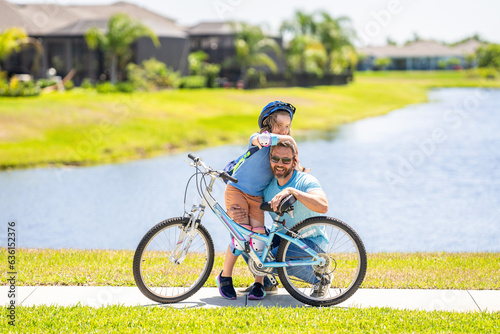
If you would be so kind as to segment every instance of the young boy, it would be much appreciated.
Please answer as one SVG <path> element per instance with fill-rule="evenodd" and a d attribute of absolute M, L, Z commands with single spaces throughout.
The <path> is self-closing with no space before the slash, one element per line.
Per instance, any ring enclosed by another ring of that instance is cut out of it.
<path fill-rule="evenodd" d="M 226 210 L 233 205 L 237 205 L 248 213 L 248 217 L 239 223 L 244 227 L 257 233 L 265 233 L 264 220 L 264 212 L 259 209 L 262 199 L 263 191 L 273 178 L 269 160 L 269 148 L 282 140 L 290 140 L 297 146 L 290 134 L 290 129 L 295 109 L 293 105 L 279 101 L 274 101 L 264 107 L 258 121 L 260 132 L 250 135 L 249 147 L 256 147 L 260 149 L 254 153 L 234 172 L 233 176 L 238 179 L 238 183 L 228 182 L 225 193 Z M 227 299 L 236 299 L 236 294 L 232 282 L 232 272 L 239 255 L 244 251 L 233 238 L 227 250 L 223 269 L 216 279 L 220 294 Z M 249 299 L 261 299 L 265 297 L 265 291 L 263 285 L 256 281 L 248 296 Z M 255 239 L 253 246 L 257 252 L 262 251 L 264 243 Z"/>

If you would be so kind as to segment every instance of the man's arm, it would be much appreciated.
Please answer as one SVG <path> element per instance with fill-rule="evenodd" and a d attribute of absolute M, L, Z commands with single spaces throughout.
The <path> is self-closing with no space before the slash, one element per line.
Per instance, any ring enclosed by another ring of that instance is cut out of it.
<path fill-rule="evenodd" d="M 271 206 L 273 210 L 277 210 L 279 203 L 287 196 L 291 194 L 295 196 L 297 200 L 304 204 L 307 208 L 313 211 L 320 213 L 326 213 L 328 210 L 328 201 L 326 195 L 323 190 L 319 189 L 314 189 L 307 193 L 296 189 L 291 187 L 288 187 L 277 194 L 271 201 Z"/>

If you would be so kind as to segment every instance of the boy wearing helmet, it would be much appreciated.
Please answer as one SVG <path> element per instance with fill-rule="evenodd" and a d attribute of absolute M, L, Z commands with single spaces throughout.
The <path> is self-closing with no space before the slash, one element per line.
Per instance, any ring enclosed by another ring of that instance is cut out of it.
<path fill-rule="evenodd" d="M 228 182 L 225 193 L 226 210 L 235 205 L 249 213 L 245 220 L 237 222 L 255 233 L 265 233 L 264 220 L 264 213 L 259 207 L 263 200 L 263 191 L 273 178 L 269 158 L 269 149 L 280 141 L 291 140 L 297 148 L 295 141 L 290 135 L 290 129 L 295 109 L 293 105 L 279 101 L 274 101 L 264 107 L 258 119 L 260 133 L 254 133 L 250 138 L 249 147 L 259 147 L 257 151 L 247 158 L 243 164 L 234 171 L 233 176 L 238 179 L 238 183 Z M 232 272 L 238 257 L 243 251 L 237 242 L 233 239 L 227 249 L 223 269 L 216 279 L 221 296 L 227 299 L 236 299 L 236 294 L 232 282 Z M 248 296 L 249 299 L 261 299 L 265 297 L 265 291 L 263 285 L 256 282 Z M 255 251 L 262 251 L 264 243 L 256 240 L 249 240 Z M 304 170 L 297 163 L 297 169 Z"/>

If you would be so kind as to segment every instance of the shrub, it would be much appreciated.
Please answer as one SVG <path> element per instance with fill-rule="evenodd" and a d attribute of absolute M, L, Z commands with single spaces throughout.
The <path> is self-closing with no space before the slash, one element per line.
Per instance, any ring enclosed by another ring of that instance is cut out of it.
<path fill-rule="evenodd" d="M 148 81 L 147 74 L 145 70 L 142 66 L 132 63 L 129 63 L 126 68 L 128 80 L 133 84 L 136 89 L 149 90 L 152 88 L 152 83 L 151 85 Z"/>
<path fill-rule="evenodd" d="M 391 65 L 392 61 L 390 58 L 386 57 L 379 57 L 375 59 L 373 63 L 376 68 L 381 70 L 385 70 Z"/>
<path fill-rule="evenodd" d="M 53 79 L 49 79 L 43 78 L 44 79 L 40 79 L 37 81 L 37 85 L 39 85 L 42 89 L 56 84 L 57 82 L 57 81 Z"/>
<path fill-rule="evenodd" d="M 485 67 L 483 68 L 478 68 L 479 73 L 481 78 L 491 79 L 495 79 L 499 77 L 500 73 L 499 72 L 496 68 L 490 67 Z"/>
<path fill-rule="evenodd" d="M 182 77 L 180 87 L 183 88 L 202 88 L 206 87 L 206 83 L 207 81 L 206 77 L 202 76 L 184 76 L 186 77 Z"/>
<path fill-rule="evenodd" d="M 70 90 L 74 88 L 74 86 L 75 86 L 73 81 L 72 80 L 68 80 L 70 81 L 67 81 L 64 85 L 65 90 Z"/>
<path fill-rule="evenodd" d="M 110 82 L 102 82 L 104 83 L 97 84 L 95 88 L 100 93 L 112 93 L 117 91 L 117 87 L 113 84 Z"/>
<path fill-rule="evenodd" d="M 167 68 L 166 64 L 156 60 L 155 58 L 151 58 L 151 59 L 143 61 L 142 65 L 145 69 L 148 81 L 152 82 L 156 87 L 171 87 L 175 86 L 175 82 L 179 77 L 178 73 L 171 70 Z"/>
<path fill-rule="evenodd" d="M 196 51 L 191 53 L 188 57 L 189 67 L 189 74 L 193 76 L 206 76 L 206 86 L 211 88 L 216 87 L 218 74 L 219 76 L 221 66 L 218 64 L 212 64 L 207 62 L 209 58 L 208 54 L 202 51 Z"/>
<path fill-rule="evenodd" d="M 89 78 L 86 78 L 82 81 L 81 86 L 82 88 L 86 89 L 90 89 L 94 88 L 94 86 Z"/>
<path fill-rule="evenodd" d="M 0 76 L 0 96 L 9 96 L 13 97 L 24 96 L 36 96 L 40 94 L 41 90 L 40 86 L 32 81 L 27 81 L 25 82 L 21 81 L 15 76 L 10 79 L 10 81 L 7 81 L 5 76 Z"/>
<path fill-rule="evenodd" d="M 498 70 L 500 69 L 500 44 L 495 44 L 491 43 L 486 45 L 481 46 L 476 52 L 479 67 L 483 67 L 490 68 L 492 67 Z"/>
<path fill-rule="evenodd" d="M 116 89 L 121 92 L 127 93 L 131 93 L 135 91 L 136 87 L 135 88 L 134 84 L 129 81 L 124 81 L 126 82 L 120 82 L 116 84 Z"/>
<path fill-rule="evenodd" d="M 129 82 L 139 89 L 149 90 L 157 88 L 178 87 L 179 83 L 179 73 L 170 69 L 163 63 L 153 58 L 142 62 L 141 65 L 131 63 L 127 65 L 127 74 Z"/>
<path fill-rule="evenodd" d="M 219 75 L 221 66 L 218 64 L 207 64 L 204 69 L 204 74 L 206 78 L 207 82 L 206 81 L 206 86 L 210 88 L 213 88 L 217 86 L 217 78 Z"/>
<path fill-rule="evenodd" d="M 472 78 L 476 79 L 480 78 L 485 79 L 497 79 L 500 75 L 499 70 L 498 72 L 495 68 L 489 67 L 481 67 L 483 68 L 478 68 L 470 69 L 466 71 L 466 77 L 468 78 Z"/>

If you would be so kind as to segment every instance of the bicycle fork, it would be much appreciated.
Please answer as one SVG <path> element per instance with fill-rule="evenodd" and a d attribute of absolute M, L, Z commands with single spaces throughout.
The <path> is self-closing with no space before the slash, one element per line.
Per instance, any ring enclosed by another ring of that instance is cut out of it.
<path fill-rule="evenodd" d="M 172 263 L 177 264 L 181 264 L 184 260 L 189 249 L 196 234 L 196 230 L 199 224 L 204 212 L 205 206 L 202 205 L 198 206 L 193 206 L 192 211 L 188 214 L 190 218 L 188 223 L 183 227 L 174 249 L 172 253 L 168 258 Z"/>
<path fill-rule="evenodd" d="M 170 261 L 175 264 L 181 264 L 184 260 L 194 238 L 198 227 L 204 214 L 207 203 L 206 198 L 211 198 L 210 193 L 212 192 L 214 181 L 215 183 L 215 177 L 211 175 L 211 181 L 209 185 L 205 191 L 205 195 L 202 199 L 199 205 L 193 205 L 191 212 L 188 213 L 189 217 L 189 222 L 183 228 L 176 245 L 172 253 L 169 257 Z"/>

